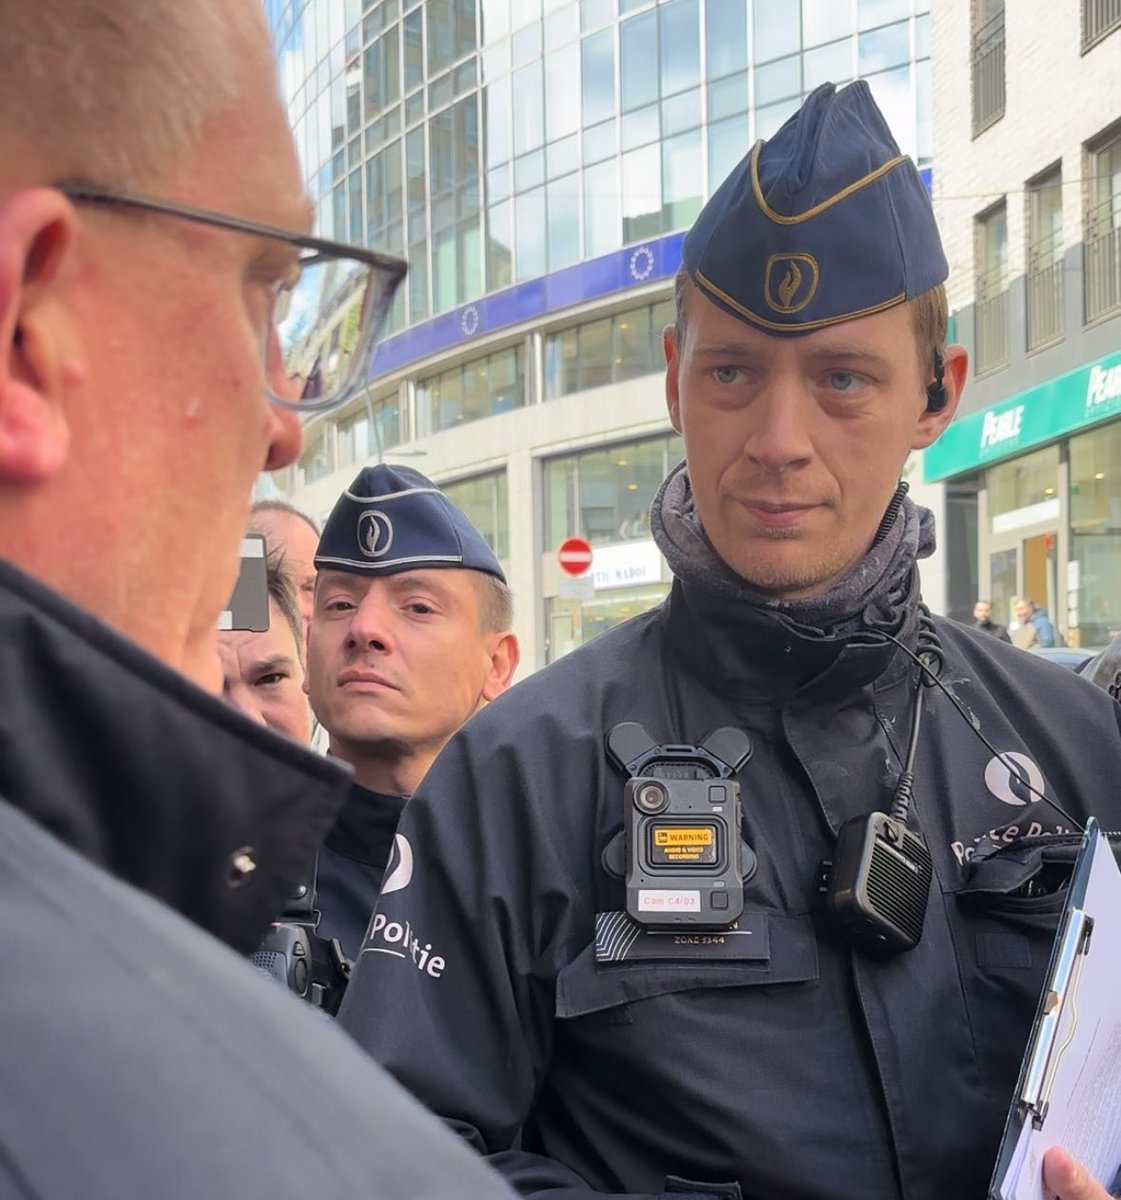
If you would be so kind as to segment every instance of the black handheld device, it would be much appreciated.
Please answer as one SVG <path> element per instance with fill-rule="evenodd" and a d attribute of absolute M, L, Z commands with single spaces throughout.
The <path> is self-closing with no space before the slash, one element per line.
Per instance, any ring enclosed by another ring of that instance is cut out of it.
<path fill-rule="evenodd" d="M 881 811 L 848 820 L 840 829 L 825 899 L 827 911 L 839 929 L 866 955 L 885 958 L 912 949 L 921 938 L 932 875 L 932 857 L 923 840 L 907 826 L 906 821 Z"/>
<path fill-rule="evenodd" d="M 623 830 L 605 849 L 603 859 L 607 871 L 625 879 L 627 912 L 639 924 L 658 927 L 708 929 L 728 928 L 743 912 L 743 881 L 754 873 L 757 863 L 754 853 L 742 840 L 740 788 L 732 777 L 751 757 L 751 741 L 743 731 L 725 726 L 710 733 L 700 745 L 657 745 L 639 723 L 627 722 L 614 727 L 605 739 L 610 758 L 629 774 L 623 794 Z"/>
<path fill-rule="evenodd" d="M 283 914 L 275 921 L 250 959 L 253 965 L 285 986 L 297 996 L 334 1016 L 337 1012 L 350 977 L 351 964 L 337 939 L 324 939 L 317 932 L 320 915 L 316 905 L 315 868 L 309 880 L 298 885 Z"/>

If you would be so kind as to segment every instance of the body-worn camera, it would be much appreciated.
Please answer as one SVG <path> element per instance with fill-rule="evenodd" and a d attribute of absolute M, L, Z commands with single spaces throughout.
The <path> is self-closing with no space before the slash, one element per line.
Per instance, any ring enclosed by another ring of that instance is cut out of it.
<path fill-rule="evenodd" d="M 629 722 L 614 726 L 605 739 L 609 756 L 629 774 L 623 797 L 624 830 L 605 849 L 603 859 L 607 871 L 625 879 L 627 913 L 642 926 L 726 928 L 739 918 L 743 908 L 743 882 L 754 873 L 757 858 L 742 838 L 740 789 L 733 777 L 751 755 L 751 742 L 743 731 L 730 727 L 718 728 L 699 745 L 656 745 L 640 724 Z"/>
<path fill-rule="evenodd" d="M 351 964 L 337 939 L 325 939 L 316 932 L 320 917 L 316 904 L 315 868 L 308 881 L 299 885 L 284 912 L 272 926 L 251 958 L 252 964 L 275 979 L 299 997 L 335 1016 L 350 978 Z"/>

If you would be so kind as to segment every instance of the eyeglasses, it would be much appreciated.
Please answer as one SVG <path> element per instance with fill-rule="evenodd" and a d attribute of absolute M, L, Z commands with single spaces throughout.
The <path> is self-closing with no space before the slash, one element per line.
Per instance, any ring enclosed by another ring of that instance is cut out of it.
<path fill-rule="evenodd" d="M 364 388 L 368 366 L 395 294 L 408 269 L 404 259 L 349 245 L 320 239 L 217 212 L 81 183 L 61 183 L 54 186 L 71 201 L 121 207 L 160 214 L 290 244 L 301 252 L 290 277 L 277 283 L 269 327 L 263 348 L 267 391 L 272 404 L 302 412 L 321 412 L 338 407 Z"/>

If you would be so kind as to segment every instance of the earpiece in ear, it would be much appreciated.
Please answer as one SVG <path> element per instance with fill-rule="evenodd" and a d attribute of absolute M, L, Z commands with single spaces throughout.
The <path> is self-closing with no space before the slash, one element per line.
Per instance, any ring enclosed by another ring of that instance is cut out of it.
<path fill-rule="evenodd" d="M 941 411 L 946 406 L 947 398 L 944 382 L 944 366 L 941 352 L 936 349 L 933 356 L 934 374 L 934 380 L 926 387 L 927 400 L 926 411 L 934 413 Z"/>

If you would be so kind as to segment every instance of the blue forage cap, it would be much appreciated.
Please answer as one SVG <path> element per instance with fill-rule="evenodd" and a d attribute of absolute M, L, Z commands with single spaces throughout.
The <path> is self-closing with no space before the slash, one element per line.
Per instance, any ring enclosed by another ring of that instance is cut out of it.
<path fill-rule="evenodd" d="M 948 271 L 929 196 L 913 161 L 901 153 L 865 81 L 858 81 L 838 91 L 833 84 L 821 84 L 769 141 L 759 141 L 707 202 L 684 241 L 683 260 L 687 274 L 708 299 L 738 318 L 772 335 L 797 335 L 885 310 L 915 297 L 945 281 Z"/>
<path fill-rule="evenodd" d="M 486 540 L 459 509 L 422 473 L 407 467 L 381 464 L 363 469 L 339 499 L 327 518 L 314 560 L 317 569 L 333 569 L 369 575 L 388 575 L 421 568 L 461 568 L 482 571 L 506 582 L 501 566 Z"/>

